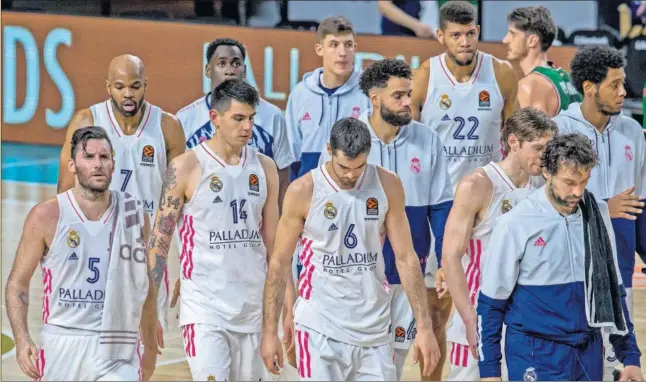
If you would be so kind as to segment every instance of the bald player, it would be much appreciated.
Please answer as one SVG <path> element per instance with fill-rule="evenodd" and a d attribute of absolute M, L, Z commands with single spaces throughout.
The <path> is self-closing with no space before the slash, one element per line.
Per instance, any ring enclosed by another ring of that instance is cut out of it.
<path fill-rule="evenodd" d="M 557 32 L 557 28 L 549 10 L 542 6 L 529 6 L 514 9 L 508 16 L 508 31 L 502 42 L 508 46 L 507 59 L 518 63 L 524 74 L 518 85 L 518 100 L 521 107 L 532 106 L 546 113 L 552 117 L 567 109 L 571 103 L 582 102 L 582 97 L 573 84 L 570 75 L 562 68 L 547 59 L 547 52 L 554 40 Z"/>
<path fill-rule="evenodd" d="M 72 119 L 67 130 L 65 142 L 60 155 L 58 194 L 74 187 L 74 175 L 67 168 L 71 150 L 69 146 L 74 132 L 80 128 L 94 125 L 104 127 L 113 145 L 115 162 L 115 177 L 110 185 L 110 189 L 130 193 L 143 202 L 144 210 L 152 221 L 154 217 L 162 187 L 162 178 L 168 164 L 172 159 L 185 151 L 184 131 L 176 117 L 145 101 L 145 95 L 147 80 L 144 64 L 138 57 L 127 54 L 116 57 L 110 62 L 106 87 L 110 99 L 77 112 Z M 161 326 L 158 341 L 163 345 L 162 329 L 167 332 L 168 280 L 165 274 L 165 284 L 158 295 L 158 315 Z"/>
<path fill-rule="evenodd" d="M 444 151 L 454 191 L 461 178 L 492 161 L 497 163 L 501 158 L 501 129 L 505 120 L 517 107 L 517 78 L 511 65 L 477 49 L 480 29 L 476 22 L 476 10 L 470 3 L 463 1 L 449 1 L 440 8 L 440 27 L 437 32 L 438 40 L 445 48 L 445 53 L 426 60 L 413 76 L 412 106 L 414 119 L 434 128 L 444 143 Z M 425 282 L 428 288 L 436 291 L 427 294 L 432 311 L 436 334 L 442 353 L 441 366 L 446 356 L 446 324 L 450 315 L 451 303 L 450 298 L 438 299 L 438 294 L 442 292 L 443 275 L 441 268 L 433 275 L 436 254 L 432 254 L 427 263 Z M 438 367 L 431 376 L 435 380 L 441 380 L 442 370 Z"/>

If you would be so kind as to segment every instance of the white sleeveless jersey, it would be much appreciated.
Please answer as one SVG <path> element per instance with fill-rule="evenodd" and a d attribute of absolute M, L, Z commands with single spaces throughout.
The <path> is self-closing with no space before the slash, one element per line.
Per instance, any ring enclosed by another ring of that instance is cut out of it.
<path fill-rule="evenodd" d="M 462 259 L 462 264 L 465 272 L 471 305 L 476 306 L 482 278 L 483 261 L 482 254 L 486 250 L 495 220 L 500 216 L 509 211 L 516 205 L 525 199 L 535 190 L 532 179 L 525 188 L 517 188 L 500 167 L 494 161 L 482 167 L 493 184 L 493 192 L 484 219 L 473 228 L 466 255 Z M 468 345 L 465 326 L 459 313 L 455 310 L 447 332 L 447 339 L 452 342 Z"/>
<path fill-rule="evenodd" d="M 215 325 L 238 332 L 251 333 L 261 332 L 262 326 L 263 292 L 267 268 L 267 251 L 261 236 L 262 214 L 267 195 L 266 177 L 256 149 L 248 146 L 243 147 L 240 164 L 236 166 L 228 165 L 203 142 L 192 149 L 197 157 L 201 171 L 200 180 L 191 199 L 184 206 L 179 237 L 181 241 L 180 266 L 182 296 L 180 300 L 180 325 L 198 323 Z"/>
<path fill-rule="evenodd" d="M 107 101 L 91 106 L 95 125 L 103 127 L 107 131 L 115 152 L 115 167 L 113 179 L 110 188 L 118 191 L 127 192 L 143 202 L 144 209 L 153 222 L 160 195 L 165 171 L 167 166 L 166 145 L 161 125 L 163 111 L 158 107 L 146 102 L 144 113 L 137 131 L 132 136 L 124 134 L 115 117 L 111 101 Z"/>
<path fill-rule="evenodd" d="M 385 237 L 384 221 L 388 208 L 388 202 L 377 172 L 377 167 L 369 163 L 354 189 L 342 190 L 334 182 L 323 164 L 312 171 L 314 186 L 310 208 L 302 233 L 299 254 L 303 267 L 298 284 L 298 298 L 295 308 L 295 322 L 338 341 L 360 346 L 376 346 L 390 342 L 390 308 L 391 290 L 386 279 L 383 255 L 383 244 Z"/>
<path fill-rule="evenodd" d="M 112 200 L 111 205 L 98 221 L 89 221 L 84 215 L 76 201 L 71 190 L 57 195 L 60 214 L 55 234 L 48 252 L 41 261 L 43 277 L 44 295 L 42 301 L 42 317 L 44 324 L 91 331 L 100 331 L 101 325 L 110 255 L 109 251 L 114 209 L 116 204 L 116 195 L 111 192 Z"/>
<path fill-rule="evenodd" d="M 460 179 L 489 162 L 502 160 L 501 147 L 501 131 L 504 100 L 498 86 L 493 67 L 493 56 L 479 51 L 475 57 L 476 63 L 471 79 L 464 83 L 458 83 L 447 67 L 444 54 L 430 58 L 430 76 L 426 99 L 421 112 L 421 122 L 435 129 L 444 145 L 444 153 L 448 162 L 448 168 L 454 190 Z"/>

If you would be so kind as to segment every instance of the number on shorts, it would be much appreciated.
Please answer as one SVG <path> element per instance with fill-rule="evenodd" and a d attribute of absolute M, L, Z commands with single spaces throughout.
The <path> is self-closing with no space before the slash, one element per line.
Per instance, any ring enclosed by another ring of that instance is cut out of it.
<path fill-rule="evenodd" d="M 133 170 L 122 169 L 120 173 L 125 175 L 122 185 L 121 190 L 123 192 L 125 192 L 126 189 L 132 174 Z"/>
<path fill-rule="evenodd" d="M 97 282 L 99 280 L 100 274 L 97 264 L 100 262 L 100 258 L 96 258 L 93 257 L 89 258 L 88 266 L 89 270 L 93 272 L 93 276 L 86 279 L 87 282 L 92 284 Z"/>
<path fill-rule="evenodd" d="M 230 204 L 230 205 L 232 209 L 233 219 L 233 224 L 237 224 L 239 220 L 246 220 L 247 216 L 247 214 L 245 210 L 244 212 L 244 208 L 246 201 L 246 199 L 241 199 L 239 203 L 239 205 L 237 200 L 233 200 Z"/>
<path fill-rule="evenodd" d="M 350 225 L 345 235 L 344 239 L 344 243 L 347 248 L 352 249 L 356 247 L 357 245 L 357 238 L 355 234 L 353 232 L 355 225 L 356 224 L 350 224 Z"/>

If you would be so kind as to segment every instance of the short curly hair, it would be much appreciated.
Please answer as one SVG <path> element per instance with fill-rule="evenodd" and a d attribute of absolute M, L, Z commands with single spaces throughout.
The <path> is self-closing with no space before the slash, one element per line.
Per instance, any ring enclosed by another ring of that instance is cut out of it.
<path fill-rule="evenodd" d="M 453 23 L 461 25 L 467 25 L 475 22 L 477 18 L 477 10 L 472 4 L 466 1 L 458 1 L 456 0 L 452 1 L 448 1 L 439 8 L 439 17 L 440 27 L 443 31 L 448 23 Z"/>
<path fill-rule="evenodd" d="M 385 88 L 389 79 L 393 77 L 411 79 L 412 77 L 412 71 L 409 65 L 404 61 L 397 59 L 386 58 L 372 63 L 369 67 L 364 70 L 360 77 L 359 86 L 363 93 L 367 96 L 369 95 L 369 91 L 374 88 Z"/>
<path fill-rule="evenodd" d="M 218 38 L 209 44 L 207 48 L 206 57 L 207 63 L 209 63 L 214 54 L 216 49 L 220 46 L 229 46 L 236 47 L 240 50 L 243 60 L 247 59 L 246 58 L 246 50 L 243 44 L 240 42 L 231 38 Z"/>
<path fill-rule="evenodd" d="M 515 28 L 527 33 L 534 34 L 539 37 L 541 46 L 541 51 L 546 52 L 551 46 L 557 34 L 558 30 L 549 10 L 542 6 L 529 6 L 514 9 L 508 16 L 508 23 L 514 26 Z"/>
<path fill-rule="evenodd" d="M 625 58 L 618 50 L 612 47 L 604 46 L 588 46 L 580 49 L 575 55 L 571 63 L 571 75 L 573 84 L 580 93 L 584 95 L 583 86 L 584 81 L 589 81 L 597 85 L 601 84 L 605 79 L 609 69 L 615 69 L 624 68 L 626 64 Z"/>
<path fill-rule="evenodd" d="M 597 165 L 598 161 L 598 157 L 593 147 L 591 140 L 584 135 L 579 133 L 571 133 L 569 134 L 558 135 L 548 142 L 541 158 L 541 167 L 548 173 L 553 176 L 557 174 L 559 169 L 564 166 L 570 167 L 590 169 Z"/>

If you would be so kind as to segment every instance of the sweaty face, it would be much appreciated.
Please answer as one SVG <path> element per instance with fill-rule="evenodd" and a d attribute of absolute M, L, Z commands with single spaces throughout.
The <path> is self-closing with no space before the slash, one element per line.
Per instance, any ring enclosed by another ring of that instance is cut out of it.
<path fill-rule="evenodd" d="M 626 94 L 624 83 L 626 75 L 623 68 L 615 69 L 609 69 L 605 80 L 598 86 L 594 98 L 598 111 L 606 115 L 616 115 L 621 112 Z"/>
<path fill-rule="evenodd" d="M 447 55 L 460 66 L 468 66 L 473 62 L 478 45 L 479 27 L 473 23 L 465 25 L 448 22 L 438 35 L 439 42 L 443 44 Z"/>
<path fill-rule="evenodd" d="M 412 83 L 410 79 L 393 77 L 388 80 L 386 88 L 378 90 L 378 106 L 380 114 L 384 121 L 394 126 L 403 126 L 409 124 L 412 119 L 411 99 L 412 89 Z"/>
<path fill-rule="evenodd" d="M 216 132 L 217 136 L 225 140 L 230 145 L 236 147 L 241 147 L 246 146 L 249 140 L 252 136 L 252 131 L 256 110 L 251 106 L 247 104 L 232 100 L 229 109 L 221 113 L 213 109 L 209 111 L 211 121 L 216 128 Z"/>
<path fill-rule="evenodd" d="M 211 79 L 211 88 L 214 88 L 223 82 L 228 79 L 243 79 L 245 74 L 245 67 L 242 53 L 237 46 L 231 46 L 221 45 L 216 48 L 210 61 L 206 66 L 206 75 Z"/>
<path fill-rule="evenodd" d="M 107 191 L 110 185 L 114 168 L 114 163 L 110 146 L 107 141 L 103 140 L 91 139 L 87 143 L 84 151 L 82 147 L 78 147 L 75 157 L 72 161 L 73 170 L 81 187 L 94 193 L 101 193 Z"/>
<path fill-rule="evenodd" d="M 507 33 L 504 38 L 503 42 L 507 47 L 507 60 L 513 61 L 517 61 L 522 59 L 526 56 L 528 52 L 527 41 L 527 34 L 521 30 L 517 29 L 512 25 L 509 25 Z"/>
<path fill-rule="evenodd" d="M 548 142 L 553 138 L 553 134 L 550 133 L 538 139 L 531 141 L 522 142 L 518 151 L 518 155 L 520 159 L 520 163 L 524 170 L 532 176 L 539 176 L 542 174 L 541 157 Z"/>
<path fill-rule="evenodd" d="M 546 172 L 543 172 L 547 181 L 547 186 L 550 199 L 559 206 L 570 209 L 574 209 L 583 196 L 585 189 L 590 178 L 591 169 L 585 169 L 579 166 L 561 165 L 556 174 L 552 176 Z"/>
<path fill-rule="evenodd" d="M 332 169 L 340 187 L 347 189 L 353 188 L 361 175 L 365 169 L 367 163 L 368 155 L 367 153 L 361 154 L 355 158 L 351 159 L 344 155 L 341 150 L 337 150 L 331 155 Z"/>
<path fill-rule="evenodd" d="M 315 46 L 317 55 L 323 58 L 323 67 L 328 71 L 340 77 L 349 75 L 353 69 L 356 45 L 354 35 L 350 33 L 346 34 L 334 35 L 328 35 L 320 42 Z"/>
<path fill-rule="evenodd" d="M 140 109 L 144 101 L 145 95 L 145 80 L 134 65 L 128 65 L 123 68 L 118 68 L 115 72 L 110 74 L 108 81 L 109 93 L 115 110 L 127 118 L 136 115 Z"/>

